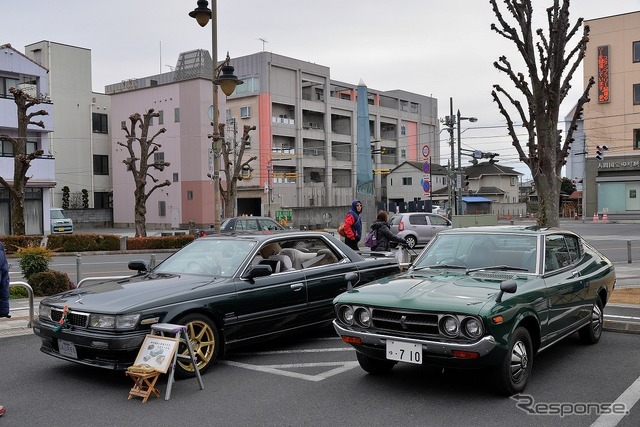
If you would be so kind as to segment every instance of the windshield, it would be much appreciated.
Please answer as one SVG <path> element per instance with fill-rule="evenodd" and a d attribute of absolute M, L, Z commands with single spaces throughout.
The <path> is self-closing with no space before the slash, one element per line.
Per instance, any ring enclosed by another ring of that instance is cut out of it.
<path fill-rule="evenodd" d="M 207 238 L 196 240 L 167 259 L 154 269 L 154 273 L 204 275 L 218 277 L 232 277 L 255 246 L 256 241 L 245 240 L 217 239 Z"/>
<path fill-rule="evenodd" d="M 50 213 L 50 218 L 53 219 L 64 219 L 66 218 L 62 210 L 57 210 L 57 209 L 55 210 L 51 210 Z"/>
<path fill-rule="evenodd" d="M 475 234 L 463 233 L 459 234 L 439 234 L 435 240 L 414 263 L 414 268 L 456 268 L 477 269 L 501 267 L 505 270 L 509 269 L 532 272 L 536 272 L 537 242 L 536 236 L 479 233 Z"/>

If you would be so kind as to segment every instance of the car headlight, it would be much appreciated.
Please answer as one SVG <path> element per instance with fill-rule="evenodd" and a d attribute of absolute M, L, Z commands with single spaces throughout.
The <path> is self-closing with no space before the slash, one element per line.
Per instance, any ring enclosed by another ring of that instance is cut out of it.
<path fill-rule="evenodd" d="M 474 318 L 466 318 L 464 325 L 464 329 L 467 336 L 471 338 L 479 338 L 483 333 L 483 328 L 482 324 L 478 319 Z"/>
<path fill-rule="evenodd" d="M 121 330 L 134 329 L 140 317 L 140 314 L 118 315 L 91 314 L 89 320 L 89 327 L 107 329 L 117 329 Z"/>
<path fill-rule="evenodd" d="M 52 307 L 41 304 L 39 306 L 39 317 L 49 319 L 51 319 L 51 308 Z"/>
<path fill-rule="evenodd" d="M 369 310 L 363 307 L 360 307 L 356 309 L 355 313 L 355 317 L 358 324 L 362 326 L 367 328 L 371 326 L 371 318 Z"/>
<path fill-rule="evenodd" d="M 459 335 L 460 329 L 460 325 L 458 320 L 455 316 L 447 315 L 442 317 L 440 324 L 441 331 L 447 336 L 451 337 L 455 337 Z"/>
<path fill-rule="evenodd" d="M 349 325 L 353 325 L 354 316 L 354 312 L 352 307 L 347 305 L 340 307 L 339 316 L 339 318 L 345 323 Z"/>

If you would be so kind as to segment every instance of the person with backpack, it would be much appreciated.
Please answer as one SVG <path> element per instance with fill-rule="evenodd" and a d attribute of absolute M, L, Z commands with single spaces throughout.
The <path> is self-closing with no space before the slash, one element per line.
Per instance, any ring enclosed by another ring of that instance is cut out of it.
<path fill-rule="evenodd" d="M 376 220 L 371 227 L 372 238 L 375 237 L 375 242 L 371 247 L 371 251 L 389 251 L 391 241 L 406 245 L 405 239 L 397 236 L 391 232 L 388 222 L 388 216 L 386 211 L 382 210 L 378 212 Z"/>
<path fill-rule="evenodd" d="M 362 237 L 362 222 L 360 218 L 362 211 L 362 203 L 358 200 L 354 200 L 352 203 L 351 208 L 346 215 L 343 226 L 345 243 L 353 250 L 358 251 L 358 243 Z"/>
<path fill-rule="evenodd" d="M 0 241 L 0 318 L 3 317 L 10 318 L 11 316 L 9 313 L 9 301 L 10 297 L 9 292 L 9 287 L 10 283 L 9 276 L 9 268 L 7 258 L 5 253 L 5 249 L 2 243 Z"/>

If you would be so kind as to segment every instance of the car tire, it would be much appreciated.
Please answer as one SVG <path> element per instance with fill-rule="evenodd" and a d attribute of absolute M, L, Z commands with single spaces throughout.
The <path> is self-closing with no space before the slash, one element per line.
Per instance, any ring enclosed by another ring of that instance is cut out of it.
<path fill-rule="evenodd" d="M 372 358 L 356 351 L 357 359 L 362 369 L 370 374 L 375 375 L 379 375 L 384 374 L 388 372 L 394 367 L 397 362 L 393 361 Z"/>
<path fill-rule="evenodd" d="M 578 331 L 581 341 L 586 344 L 594 344 L 598 342 L 602 334 L 603 322 L 603 304 L 599 295 L 597 295 L 592 308 L 590 320 L 589 323 Z"/>
<path fill-rule="evenodd" d="M 417 239 L 416 237 L 412 235 L 409 235 L 405 237 L 405 239 L 408 248 L 413 249 L 417 244 Z"/>
<path fill-rule="evenodd" d="M 510 339 L 507 353 L 504 358 L 503 362 L 498 366 L 492 368 L 492 380 L 494 387 L 498 393 L 509 396 L 520 392 L 524 390 L 530 376 L 533 364 L 533 348 L 530 335 L 526 328 L 522 327 L 518 327 L 514 332 Z"/>
<path fill-rule="evenodd" d="M 193 350 L 196 357 L 198 368 L 201 374 L 205 372 L 216 361 L 219 351 L 220 344 L 219 337 L 219 333 L 217 328 L 210 318 L 202 314 L 194 313 L 183 317 L 176 323 L 187 326 L 187 333 Z M 195 377 L 195 371 L 192 363 L 185 363 L 178 359 L 176 366 L 176 376 L 179 378 L 191 378 Z M 189 356 L 189 352 L 185 343 L 180 343 L 178 350 L 178 355 L 182 355 Z"/>

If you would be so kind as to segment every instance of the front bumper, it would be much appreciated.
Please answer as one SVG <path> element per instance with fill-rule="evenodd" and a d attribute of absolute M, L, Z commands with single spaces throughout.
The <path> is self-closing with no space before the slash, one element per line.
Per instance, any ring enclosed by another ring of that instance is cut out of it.
<path fill-rule="evenodd" d="M 106 332 L 77 328 L 63 329 L 55 333 L 53 329 L 57 324 L 36 319 L 33 323 L 33 329 L 35 334 L 40 337 L 42 342 L 40 350 L 44 353 L 64 360 L 85 365 L 116 370 L 123 370 L 133 364 L 148 331 Z M 75 346 L 78 359 L 59 354 L 58 339 L 71 342 Z"/>
<path fill-rule="evenodd" d="M 334 319 L 333 324 L 335 330 L 342 337 L 354 337 L 361 340 L 361 344 L 352 344 L 356 350 L 370 357 L 378 359 L 386 359 L 386 340 L 397 340 L 422 345 L 423 363 L 446 367 L 465 368 L 477 368 L 498 365 L 503 359 L 506 351 L 497 344 L 493 336 L 488 335 L 473 343 L 459 343 L 451 341 L 440 341 L 401 337 L 372 332 L 351 329 L 340 324 Z M 474 359 L 454 357 L 453 351 L 477 353 L 478 357 Z"/>

